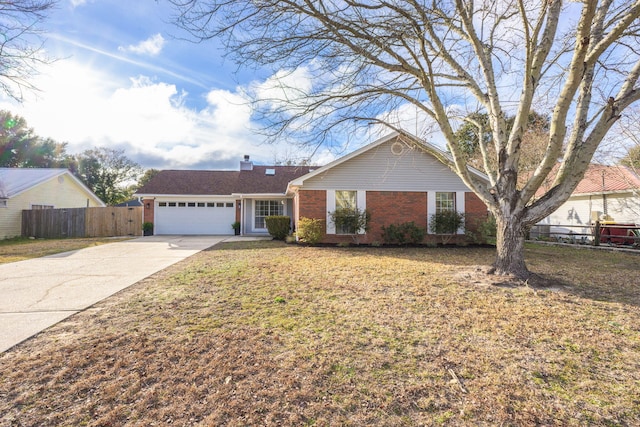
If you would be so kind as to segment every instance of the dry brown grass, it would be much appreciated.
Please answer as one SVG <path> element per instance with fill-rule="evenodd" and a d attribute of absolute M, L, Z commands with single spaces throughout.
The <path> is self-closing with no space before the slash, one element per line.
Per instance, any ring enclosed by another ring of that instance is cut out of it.
<path fill-rule="evenodd" d="M 84 248 L 114 242 L 120 240 L 128 239 L 127 237 L 121 238 L 80 238 L 58 239 L 16 239 L 0 240 L 0 264 L 25 260 Z"/>
<path fill-rule="evenodd" d="M 0 426 L 117 425 L 293 426 L 546 425 L 640 425 L 640 299 L 637 255 L 535 246 L 527 248 L 529 267 L 555 286 L 551 289 L 480 282 L 474 266 L 490 263 L 494 251 L 483 248 L 415 249 L 294 247 L 274 242 L 221 244 L 157 274 L 3 354 L 0 359 Z"/>

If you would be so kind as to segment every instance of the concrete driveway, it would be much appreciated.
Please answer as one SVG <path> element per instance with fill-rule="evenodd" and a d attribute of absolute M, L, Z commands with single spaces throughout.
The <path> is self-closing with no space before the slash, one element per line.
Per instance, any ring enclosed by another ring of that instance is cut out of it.
<path fill-rule="evenodd" d="M 0 265 L 0 353 L 41 331 L 123 289 L 175 263 L 227 239 L 230 236 L 150 236 L 73 251 L 35 259 Z"/>

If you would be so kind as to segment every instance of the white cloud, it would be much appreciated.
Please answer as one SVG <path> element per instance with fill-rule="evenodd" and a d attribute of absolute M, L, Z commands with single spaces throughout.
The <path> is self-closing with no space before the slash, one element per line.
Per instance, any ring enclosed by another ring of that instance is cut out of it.
<path fill-rule="evenodd" d="M 165 40 L 162 35 L 158 33 L 141 42 L 136 45 L 130 45 L 126 47 L 120 46 L 117 50 L 125 52 L 130 52 L 141 55 L 148 55 L 155 56 L 159 54 L 164 46 Z"/>
<path fill-rule="evenodd" d="M 85 5 L 87 0 L 70 0 L 71 6 L 74 8 L 78 6 Z"/>
<path fill-rule="evenodd" d="M 276 110 L 285 106 L 290 109 L 295 105 L 302 107 L 306 104 L 307 96 L 311 91 L 313 86 L 312 76 L 309 69 L 305 67 L 300 67 L 291 71 L 282 70 L 262 82 L 254 82 L 249 85 L 249 94 L 255 99 L 272 110 Z"/>
<path fill-rule="evenodd" d="M 38 135 L 62 142 L 68 142 L 67 152 L 76 153 L 88 148 L 103 146 L 123 147 L 130 158 L 147 159 L 154 164 L 146 164 L 141 160 L 143 167 L 177 168 L 212 167 L 227 160 L 234 166 L 244 153 L 259 161 L 268 162 L 272 156 L 272 147 L 255 144 L 256 136 L 252 133 L 251 111 L 241 94 L 214 89 L 207 96 L 208 106 L 200 110 L 188 108 L 184 103 L 185 95 L 174 85 L 141 77 L 118 82 L 112 76 L 95 69 L 67 60 L 53 64 L 49 74 L 33 82 L 42 90 L 38 95 L 29 97 L 21 106 L 7 99 L 0 101 L 0 109 L 9 110 L 25 118 Z"/>
<path fill-rule="evenodd" d="M 106 146 L 125 149 L 126 156 L 141 163 L 143 167 L 183 169 L 192 168 L 220 168 L 235 169 L 243 155 L 248 154 L 256 162 L 266 164 L 306 156 L 298 148 L 283 144 L 276 146 L 262 143 L 262 139 L 255 131 L 256 125 L 252 120 L 252 111 L 242 86 L 232 90 L 213 89 L 204 95 L 207 104 L 199 110 L 186 105 L 187 94 L 174 85 L 143 76 L 120 79 L 104 70 L 68 59 L 54 63 L 47 74 L 43 74 L 33 83 L 42 91 L 26 98 L 22 105 L 0 96 L 0 108 L 22 116 L 37 135 L 68 143 L 67 152 L 74 154 L 90 148 Z"/>

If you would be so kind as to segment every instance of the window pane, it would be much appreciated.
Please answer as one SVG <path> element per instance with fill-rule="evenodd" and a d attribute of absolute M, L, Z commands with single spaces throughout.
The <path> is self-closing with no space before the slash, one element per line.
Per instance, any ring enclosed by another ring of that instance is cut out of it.
<path fill-rule="evenodd" d="M 455 198 L 456 192 L 436 192 L 436 213 L 448 211 L 455 211 L 456 209 L 455 202 Z"/>
<path fill-rule="evenodd" d="M 283 215 L 284 205 L 278 200 L 256 200 L 255 203 L 255 229 L 262 229 L 266 228 L 265 219 L 268 216 L 272 216 Z"/>
<path fill-rule="evenodd" d="M 336 209 L 357 209 L 357 192 L 355 191 L 341 190 L 337 190 L 335 195 L 336 201 Z"/>

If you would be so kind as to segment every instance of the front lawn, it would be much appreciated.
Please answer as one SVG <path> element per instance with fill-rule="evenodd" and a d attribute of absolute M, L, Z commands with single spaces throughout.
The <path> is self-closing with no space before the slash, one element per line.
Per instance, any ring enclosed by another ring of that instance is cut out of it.
<path fill-rule="evenodd" d="M 530 268 L 551 283 L 552 288 L 487 284 L 474 266 L 491 263 L 494 251 L 488 248 L 319 248 L 291 246 L 276 242 L 245 242 L 219 245 L 171 267 L 0 355 L 0 426 L 93 425 L 311 426 L 526 425 L 640 425 L 640 256 L 567 248 L 528 246 L 527 257 Z"/>

